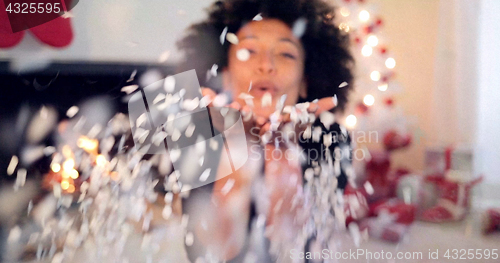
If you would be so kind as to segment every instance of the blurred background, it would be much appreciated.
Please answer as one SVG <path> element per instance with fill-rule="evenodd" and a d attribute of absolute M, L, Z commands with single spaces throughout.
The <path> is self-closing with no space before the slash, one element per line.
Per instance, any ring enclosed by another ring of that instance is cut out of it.
<path fill-rule="evenodd" d="M 353 34 L 353 52 L 357 60 L 356 90 L 352 96 L 350 108 L 338 120 L 354 132 L 379 131 L 375 141 L 357 140 L 357 147 L 370 150 L 372 160 L 366 161 L 363 173 L 375 190 L 383 192 L 392 187 L 393 194 L 381 194 L 379 200 L 368 199 L 368 203 L 390 198 L 406 198 L 399 190 L 408 189 L 419 196 L 426 183 L 414 177 L 441 174 L 443 179 L 450 170 L 467 177 L 463 183 L 467 184 L 482 175 L 484 180 L 472 189 L 471 202 L 478 216 L 489 218 L 487 223 L 475 220 L 473 226 L 480 231 L 489 227 L 498 231 L 498 212 L 488 210 L 500 206 L 500 102 L 500 0 L 367 0 L 363 1 L 331 0 L 342 8 L 337 15 L 338 23 L 344 23 L 343 29 Z M 71 23 L 69 29 L 61 26 L 59 34 L 73 34 L 71 43 L 54 43 L 27 31 L 20 42 L 10 47 L 0 47 L 0 176 L 3 189 L 10 189 L 16 178 L 7 174 L 13 156 L 23 150 L 30 138 L 28 128 L 32 118 L 43 106 L 53 107 L 57 122 L 65 119 L 69 108 L 97 95 L 104 95 L 110 112 L 127 112 L 123 87 L 138 83 L 138 78 L 148 72 L 155 72 L 163 76 L 173 73 L 176 64 L 183 56 L 174 46 L 189 25 L 205 18 L 204 9 L 213 2 L 196 0 L 177 1 L 94 0 L 79 2 L 65 19 Z M 453 226 L 442 231 L 452 239 L 462 225 Z M 479 247 L 491 245 L 499 239 L 473 242 Z M 48 164 L 36 163 L 29 171 L 45 169 Z M 32 174 L 42 179 L 43 173 L 29 172 L 28 177 Z M 42 140 L 47 146 L 51 143 L 51 138 Z M 388 57 L 394 59 L 394 63 L 387 64 Z M 363 10 L 369 14 L 368 19 L 362 15 Z M 4 229 L 4 238 L 10 232 Z M 431 197 L 438 200 L 439 194 Z"/>

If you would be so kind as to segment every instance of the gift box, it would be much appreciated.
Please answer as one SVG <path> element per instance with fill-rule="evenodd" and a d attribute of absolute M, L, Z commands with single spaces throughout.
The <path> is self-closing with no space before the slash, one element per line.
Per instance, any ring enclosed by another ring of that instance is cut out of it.
<path fill-rule="evenodd" d="M 369 215 L 369 206 L 366 198 L 367 194 L 365 190 L 361 188 L 357 189 L 349 185 L 348 184 L 344 192 L 344 211 L 346 218 L 346 226 L 350 224 L 351 222 L 358 221 L 365 218 Z"/>
<path fill-rule="evenodd" d="M 472 175 L 473 167 L 473 159 L 472 148 L 463 144 L 458 146 L 438 147 L 440 146 L 428 147 L 425 151 L 425 175 L 440 175 L 444 176 L 444 173 L 448 170 L 456 170 L 470 172 Z"/>
<path fill-rule="evenodd" d="M 441 181 L 442 177 L 441 176 L 435 177 L 430 176 L 426 177 L 422 175 L 416 174 L 409 174 L 401 177 L 398 181 L 396 189 L 397 196 L 399 200 L 403 200 L 405 203 L 414 205 L 416 208 L 416 212 L 417 216 L 427 209 L 435 205 L 438 197 L 437 192 L 437 181 Z"/>
<path fill-rule="evenodd" d="M 412 204 L 408 204 L 396 198 L 385 200 L 374 203 L 370 205 L 370 211 L 372 215 L 378 216 L 384 211 L 388 213 L 394 217 L 394 222 L 406 225 L 410 225 L 415 219 L 416 211 L 416 206 Z"/>
<path fill-rule="evenodd" d="M 482 225 L 483 233 L 485 234 L 489 234 L 495 232 L 499 232 L 500 230 L 500 208 L 491 208 L 486 211 L 483 215 Z"/>
<path fill-rule="evenodd" d="M 359 230 L 363 231 L 368 228 L 368 233 L 370 237 L 390 242 L 396 243 L 402 240 L 409 231 L 409 226 L 404 224 L 394 222 L 395 217 L 386 213 L 381 213 L 378 217 L 374 218 L 369 218 L 362 220 L 359 224 Z"/>
<path fill-rule="evenodd" d="M 388 176 L 390 167 L 390 156 L 388 152 L 370 151 L 371 159 L 367 163 L 365 168 L 366 170 L 366 179 L 371 185 L 374 190 L 372 194 L 368 196 L 368 201 L 371 202 L 390 197 L 393 193 L 393 186 Z"/>

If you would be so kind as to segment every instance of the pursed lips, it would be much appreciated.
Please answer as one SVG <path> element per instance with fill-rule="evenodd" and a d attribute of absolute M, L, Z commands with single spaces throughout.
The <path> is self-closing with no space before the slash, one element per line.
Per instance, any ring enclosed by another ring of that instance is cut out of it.
<path fill-rule="evenodd" d="M 277 95 L 279 90 L 277 86 L 273 83 L 270 81 L 259 81 L 257 82 L 252 84 L 252 87 L 249 93 L 255 97 L 259 97 L 260 98 L 266 93 L 270 93 L 270 94 L 273 98 Z"/>

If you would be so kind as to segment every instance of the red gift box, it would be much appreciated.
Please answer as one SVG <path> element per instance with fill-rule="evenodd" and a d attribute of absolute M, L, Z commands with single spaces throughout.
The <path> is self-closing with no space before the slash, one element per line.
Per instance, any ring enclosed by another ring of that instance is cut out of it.
<path fill-rule="evenodd" d="M 491 208 L 493 209 L 489 209 L 484 213 L 483 218 L 483 233 L 485 234 L 489 234 L 495 232 L 500 231 L 500 208 Z"/>
<path fill-rule="evenodd" d="M 385 200 L 374 203 L 370 205 L 370 210 L 373 215 L 378 216 L 380 215 L 381 211 L 385 210 L 390 214 L 395 216 L 394 218 L 394 222 L 409 225 L 415 220 L 416 210 L 416 206 L 411 204 L 407 204 L 400 200 L 395 198 L 391 199 Z"/>
<path fill-rule="evenodd" d="M 349 223 L 363 219 L 369 216 L 369 207 L 366 198 L 367 195 L 363 188 L 356 189 L 349 185 L 348 184 L 344 192 L 344 210 L 346 217 L 346 227 Z"/>
<path fill-rule="evenodd" d="M 359 229 L 362 231 L 367 229 L 370 237 L 396 243 L 403 239 L 403 237 L 407 234 L 409 230 L 409 226 L 407 225 L 394 222 L 394 217 L 386 216 L 388 215 L 383 213 L 376 218 L 369 218 L 362 220 L 359 224 Z"/>
<path fill-rule="evenodd" d="M 425 165 L 426 169 L 425 174 L 428 175 L 437 175 L 443 177 L 446 171 L 451 170 L 457 170 L 470 172 L 472 173 L 473 169 L 472 150 L 466 146 L 461 145 L 459 146 L 435 147 L 430 147 L 426 149 L 425 154 Z"/>

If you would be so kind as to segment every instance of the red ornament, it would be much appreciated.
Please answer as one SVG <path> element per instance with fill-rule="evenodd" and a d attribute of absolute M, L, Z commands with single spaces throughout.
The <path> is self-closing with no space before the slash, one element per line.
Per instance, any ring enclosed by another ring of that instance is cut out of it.
<path fill-rule="evenodd" d="M 365 34 L 369 34 L 373 32 L 373 26 L 371 25 L 369 26 L 365 26 L 363 29 L 363 30 Z"/>
<path fill-rule="evenodd" d="M 386 104 L 388 106 L 393 106 L 394 100 L 393 102 L 393 98 L 389 97 L 384 99 L 384 104 Z"/>
<path fill-rule="evenodd" d="M 364 103 L 360 102 L 356 105 L 355 111 L 355 115 L 363 115 L 367 113 L 369 109 Z"/>
<path fill-rule="evenodd" d="M 396 198 L 391 199 L 378 201 L 370 205 L 370 211 L 373 215 L 377 216 L 384 210 L 391 214 L 395 216 L 395 222 L 406 225 L 410 225 L 415 219 L 416 213 L 416 209 L 415 205 L 410 204 L 406 204 L 402 201 L 401 201 Z"/>
<path fill-rule="evenodd" d="M 0 48 L 9 48 L 14 46 L 18 44 L 23 39 L 24 35 L 24 31 L 16 32 L 18 33 L 13 33 L 11 28 L 9 19 L 7 13 L 7 11 L 2 7 L 4 6 L 0 5 Z"/>
<path fill-rule="evenodd" d="M 402 135 L 395 130 L 391 130 L 385 134 L 383 139 L 383 143 L 387 151 L 390 151 L 403 148 L 406 147 L 411 144 L 412 140 L 412 138 L 411 134 Z"/>

